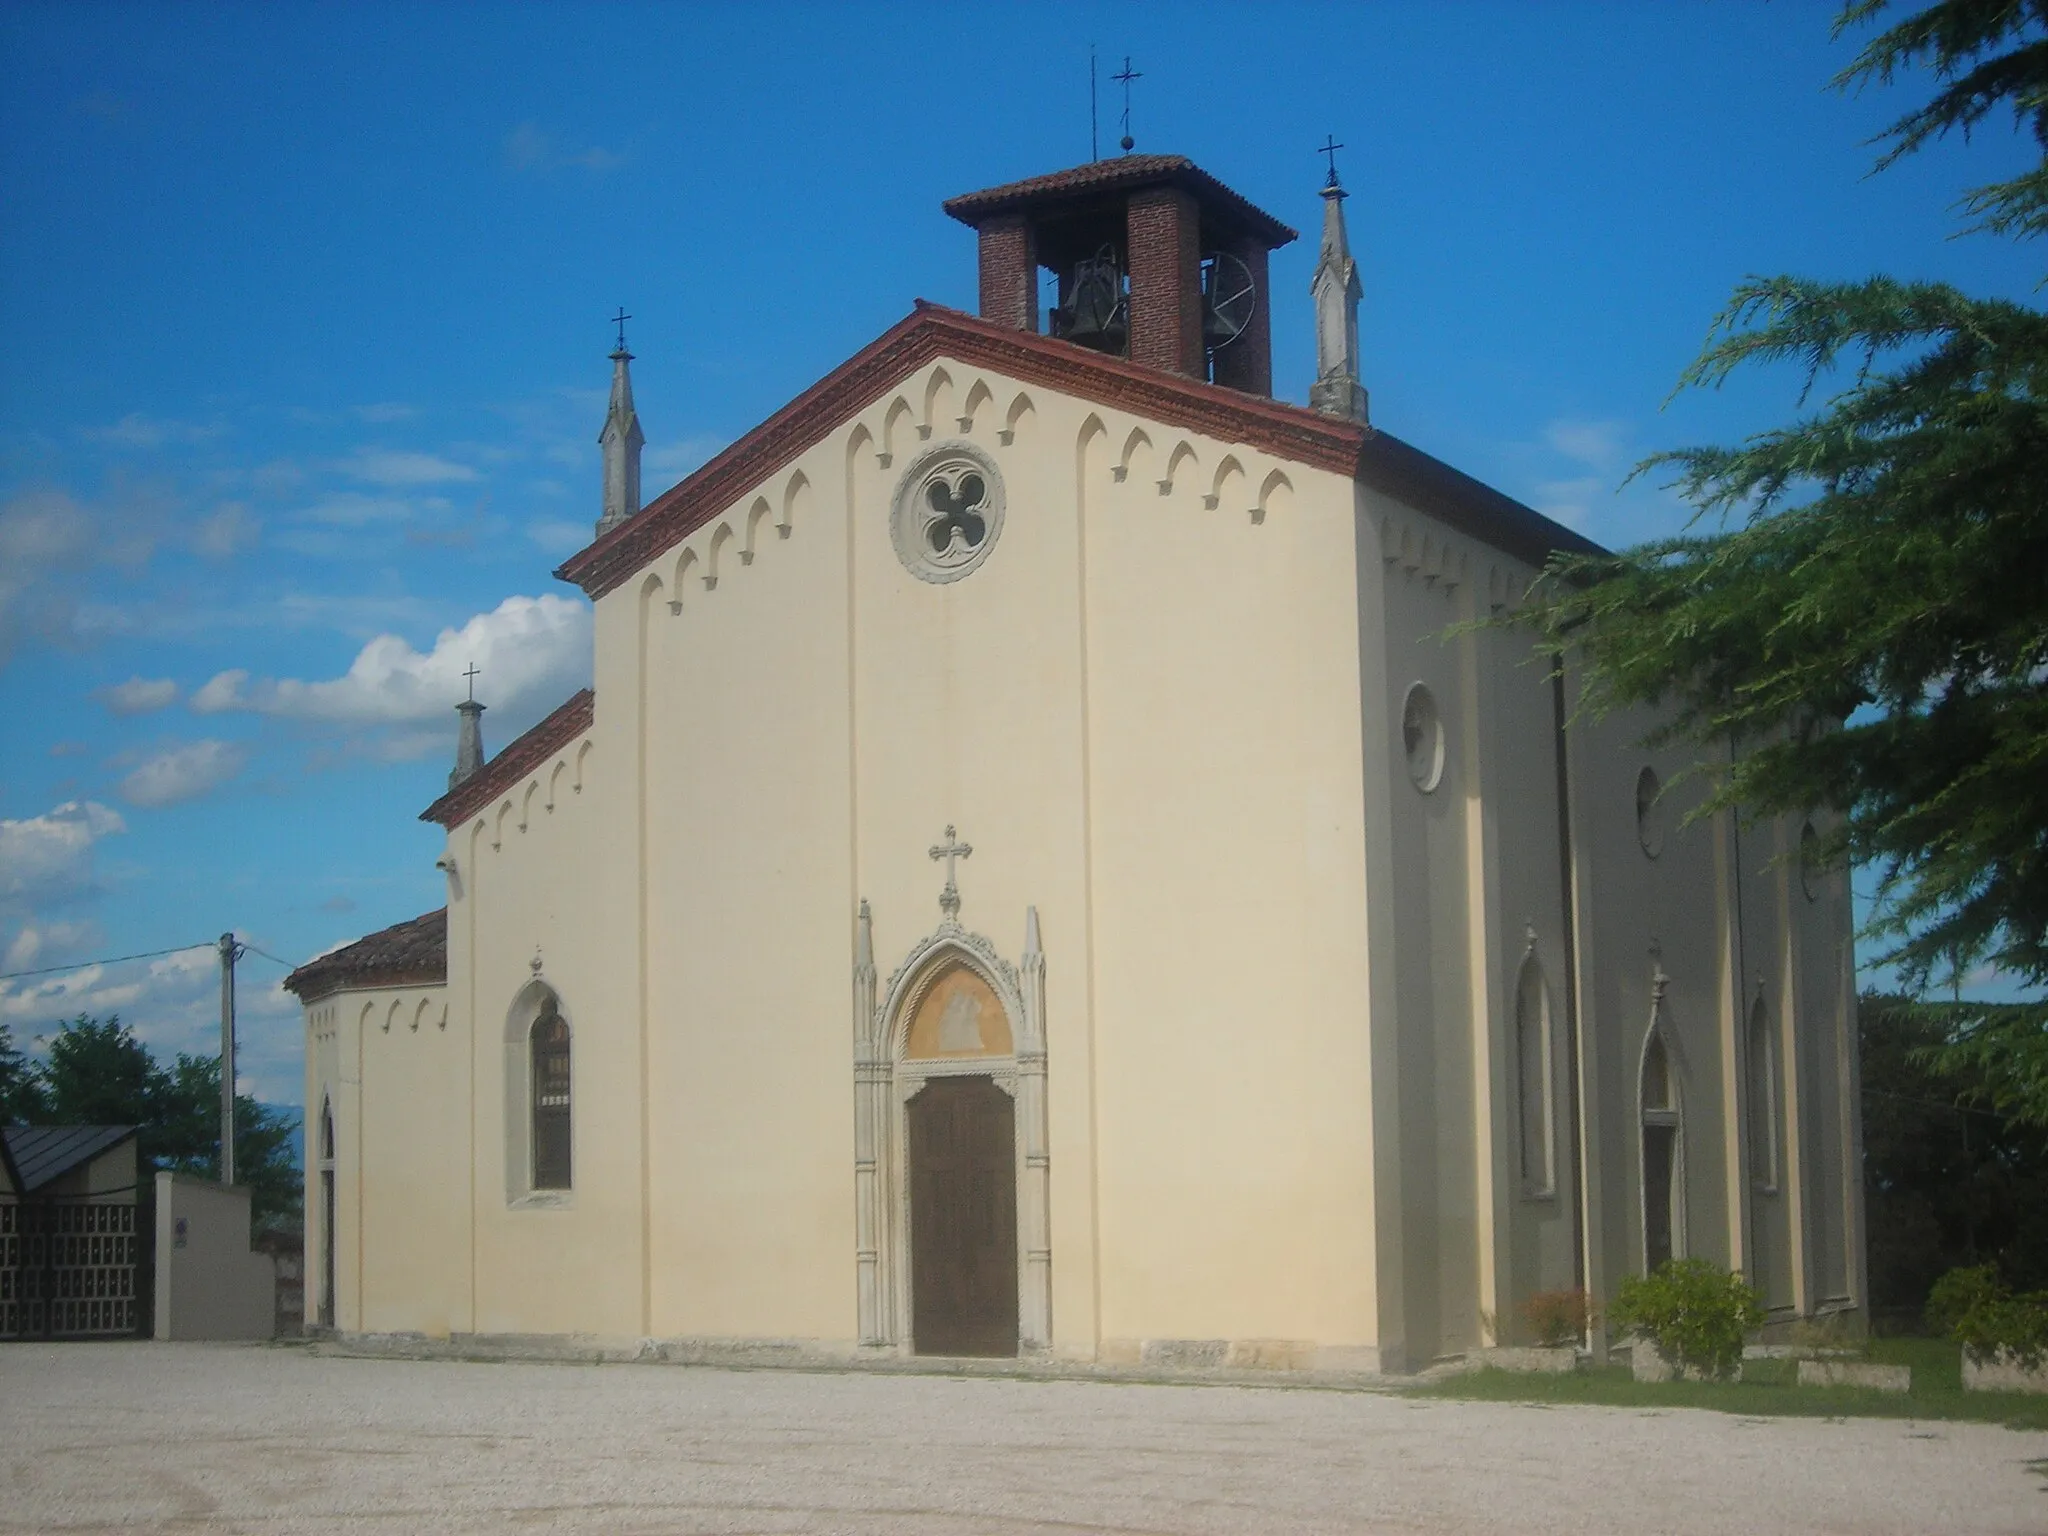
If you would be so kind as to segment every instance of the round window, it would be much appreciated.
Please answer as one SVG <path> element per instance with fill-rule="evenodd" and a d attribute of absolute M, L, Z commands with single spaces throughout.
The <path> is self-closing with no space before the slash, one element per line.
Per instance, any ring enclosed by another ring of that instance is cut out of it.
<path fill-rule="evenodd" d="M 1659 803 L 1662 791 L 1661 782 L 1654 769 L 1646 766 L 1640 772 L 1637 779 L 1635 808 L 1639 842 L 1646 855 L 1655 860 L 1659 855 L 1664 843 L 1663 812 Z"/>
<path fill-rule="evenodd" d="M 1433 694 L 1424 684 L 1416 683 L 1407 692 L 1402 713 L 1402 740 L 1409 774 L 1416 786 L 1425 793 L 1435 790 L 1441 779 L 1446 755 L 1444 730 Z"/>
<path fill-rule="evenodd" d="M 994 461 L 979 447 L 961 440 L 935 445 L 912 462 L 898 486 L 892 507 L 891 538 L 900 560 L 920 580 L 945 584 L 963 578 L 985 560 L 1001 532 L 1004 508 L 1003 483 Z"/>

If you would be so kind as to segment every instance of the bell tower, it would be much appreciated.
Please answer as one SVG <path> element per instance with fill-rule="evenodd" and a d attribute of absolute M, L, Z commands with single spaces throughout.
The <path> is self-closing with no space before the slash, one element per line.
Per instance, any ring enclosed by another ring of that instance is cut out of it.
<path fill-rule="evenodd" d="M 1045 334 L 1134 362 L 1262 396 L 1272 394 L 1268 252 L 1295 239 L 1297 233 L 1182 157 L 1127 155 L 949 199 L 943 210 L 978 231 L 980 251 L 980 314 L 998 324 Z M 1051 269 L 1058 282 L 1056 303 L 1040 318 L 1039 269 Z"/>

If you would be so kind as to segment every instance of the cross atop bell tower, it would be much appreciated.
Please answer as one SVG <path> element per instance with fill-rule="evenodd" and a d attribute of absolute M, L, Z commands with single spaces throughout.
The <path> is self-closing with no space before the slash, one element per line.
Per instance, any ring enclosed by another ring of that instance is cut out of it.
<path fill-rule="evenodd" d="M 640 455 L 645 441 L 633 403 L 629 365 L 634 356 L 626 348 L 624 322 L 632 317 L 620 307 L 613 320 L 618 327 L 617 345 L 609 357 L 614 365 L 607 416 L 598 439 L 603 457 L 603 493 L 601 517 L 595 526 L 600 538 L 640 510 Z"/>

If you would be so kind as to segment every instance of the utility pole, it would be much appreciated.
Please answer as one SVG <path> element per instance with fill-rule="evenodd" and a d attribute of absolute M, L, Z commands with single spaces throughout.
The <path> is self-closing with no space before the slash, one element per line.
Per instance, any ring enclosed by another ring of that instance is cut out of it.
<path fill-rule="evenodd" d="M 219 937 L 221 991 L 220 996 L 221 1042 L 221 1131 L 220 1182 L 224 1185 L 234 1184 L 235 1086 L 235 1008 L 234 969 L 240 950 L 231 931 Z"/>

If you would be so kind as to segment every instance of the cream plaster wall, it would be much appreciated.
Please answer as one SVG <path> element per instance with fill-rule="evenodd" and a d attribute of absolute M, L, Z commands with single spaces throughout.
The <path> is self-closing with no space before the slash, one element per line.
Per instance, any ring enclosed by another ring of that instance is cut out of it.
<path fill-rule="evenodd" d="M 1670 831 L 1655 861 L 1636 841 L 1637 718 L 1575 729 L 1566 750 L 1576 866 L 1562 864 L 1555 697 L 1515 634 L 1442 632 L 1511 605 L 1532 572 L 1351 480 L 942 361 L 861 412 L 596 604 L 596 724 L 450 838 L 449 985 L 331 997 L 308 1009 L 308 1170 L 322 1095 L 336 1104 L 340 1328 L 792 1340 L 855 1348 L 853 915 L 865 898 L 882 977 L 935 930 L 943 872 L 926 855 L 950 823 L 975 850 L 960 866 L 961 922 L 1017 964 L 1031 906 L 1044 936 L 1053 1352 L 1123 1359 L 1145 1346 L 1266 1339 L 1294 1363 L 1415 1365 L 1513 1332 L 1518 1302 L 1584 1271 L 1598 1297 L 1642 1261 L 1636 1077 L 1658 964 L 1685 1102 L 1687 1251 L 1730 1258 L 1742 1243 L 1731 1002 L 1786 912 L 1756 856 L 1720 823 Z M 1800 938 L 1768 962 L 1775 1004 L 1797 1012 L 1785 1081 L 1799 1080 L 1800 1210 L 1815 1211 L 1807 1292 L 1848 1291 L 1861 1221 L 1841 1172 L 1855 1133 L 1844 1047 L 1846 901 L 1833 894 L 1790 915 Z M 957 438 L 994 456 L 1008 494 L 1000 542 L 967 581 L 929 584 L 906 571 L 889 544 L 889 498 L 918 451 Z M 537 973 L 573 1027 L 574 1190 L 529 1197 L 506 1113 L 524 1113 L 507 1019 Z M 1522 1186 L 1514 1024 L 1517 979 L 1533 962 L 1548 1000 L 1553 1183 Z M 1444 780 L 1428 795 L 1411 784 L 1399 740 L 1402 698 L 1417 680 L 1435 693 L 1447 735 Z M 1573 989 L 1584 1101 L 1571 1099 Z"/>

